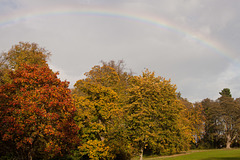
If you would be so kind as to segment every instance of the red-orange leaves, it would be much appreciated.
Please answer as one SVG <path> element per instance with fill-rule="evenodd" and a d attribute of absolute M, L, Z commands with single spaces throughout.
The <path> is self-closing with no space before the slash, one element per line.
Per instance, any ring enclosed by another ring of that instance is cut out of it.
<path fill-rule="evenodd" d="M 30 154 L 40 157 L 50 158 L 49 155 L 52 156 L 62 153 L 67 152 L 78 140 L 77 134 L 78 128 L 73 119 L 76 110 L 71 97 L 67 82 L 61 82 L 61 80 L 57 78 L 57 74 L 52 72 L 53 71 L 46 66 L 41 67 L 35 66 L 23 65 L 11 73 L 11 83 L 7 83 L 1 86 L 0 87 L 0 138 L 8 143 L 15 144 L 8 149 L 12 149 L 15 152 L 26 156 L 22 159 L 27 159 Z"/>

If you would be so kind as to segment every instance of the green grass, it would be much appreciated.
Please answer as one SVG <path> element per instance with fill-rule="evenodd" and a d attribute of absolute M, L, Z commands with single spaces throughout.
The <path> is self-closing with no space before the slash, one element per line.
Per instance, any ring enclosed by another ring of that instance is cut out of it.
<path fill-rule="evenodd" d="M 215 149 L 217 150 L 206 150 L 190 151 L 185 154 L 171 156 L 169 157 L 160 157 L 144 158 L 144 160 L 240 160 L 240 149 L 217 149 L 219 150 Z"/>

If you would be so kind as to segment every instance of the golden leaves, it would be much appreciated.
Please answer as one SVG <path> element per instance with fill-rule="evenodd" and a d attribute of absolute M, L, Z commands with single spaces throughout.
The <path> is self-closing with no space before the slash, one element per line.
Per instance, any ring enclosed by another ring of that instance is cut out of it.
<path fill-rule="evenodd" d="M 182 118 L 179 115 L 182 108 L 181 104 L 177 98 L 176 89 L 175 85 L 170 84 L 170 80 L 166 80 L 161 77 L 155 77 L 154 73 L 147 70 L 140 76 L 136 76 L 132 77 L 129 90 L 128 88 L 128 104 L 125 109 L 127 112 L 127 124 L 129 131 L 129 133 L 133 139 L 133 141 L 139 148 L 143 147 L 148 146 L 157 151 L 158 152 L 165 148 L 166 151 L 170 149 L 171 152 L 175 152 L 174 146 L 168 145 L 171 144 L 177 145 L 179 143 L 174 139 L 179 139 L 179 130 L 177 126 L 178 121 Z M 159 137 L 161 140 L 161 144 L 159 147 Z M 161 145 L 164 145 L 163 149 Z"/>

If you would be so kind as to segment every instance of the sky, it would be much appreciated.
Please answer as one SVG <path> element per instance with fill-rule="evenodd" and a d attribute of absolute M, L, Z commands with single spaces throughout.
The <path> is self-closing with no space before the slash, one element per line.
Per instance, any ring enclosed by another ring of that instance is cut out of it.
<path fill-rule="evenodd" d="M 90 71 L 93 66 L 101 64 L 100 61 L 120 60 L 124 60 L 126 67 L 126 71 L 132 70 L 135 75 L 140 75 L 146 68 L 156 73 L 156 76 L 160 76 L 171 80 L 171 84 L 176 84 L 177 91 L 181 92 L 182 96 L 192 102 L 196 102 L 208 98 L 215 100 L 220 97 L 219 92 L 225 88 L 229 88 L 234 98 L 240 97 L 240 23 L 240 1 L 234 0 L 0 0 L 0 53 L 7 52 L 12 46 L 22 42 L 36 43 L 53 54 L 50 58 L 49 65 L 54 71 L 59 71 L 61 79 L 69 81 L 71 89 L 77 80 L 84 78 L 84 73 Z"/>

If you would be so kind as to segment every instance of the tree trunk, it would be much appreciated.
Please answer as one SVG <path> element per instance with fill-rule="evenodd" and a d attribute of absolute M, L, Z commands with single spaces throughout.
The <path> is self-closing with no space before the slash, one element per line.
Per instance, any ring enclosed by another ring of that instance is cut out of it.
<path fill-rule="evenodd" d="M 226 137 L 227 138 L 226 147 L 228 149 L 232 148 L 231 147 L 231 137 L 229 133 Z"/>
<path fill-rule="evenodd" d="M 100 135 L 100 132 L 99 135 L 100 138 L 102 142 L 103 141 L 106 139 L 104 137 Z M 99 124 L 105 125 L 104 126 L 105 128 L 106 130 L 106 128 L 105 124 L 103 124 L 101 120 L 99 118 L 98 122 L 99 120 Z"/>
<path fill-rule="evenodd" d="M 32 160 L 32 153 L 30 151 L 28 154 L 28 160 Z"/>
<path fill-rule="evenodd" d="M 31 147 L 28 152 L 28 156 L 27 154 L 28 160 L 32 160 L 33 158 L 33 148 Z"/>
<path fill-rule="evenodd" d="M 140 154 L 140 160 L 143 160 L 143 155 L 144 147 L 141 147 Z"/>

